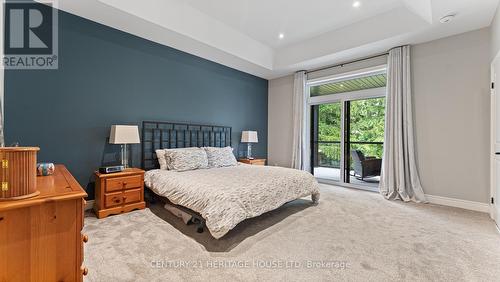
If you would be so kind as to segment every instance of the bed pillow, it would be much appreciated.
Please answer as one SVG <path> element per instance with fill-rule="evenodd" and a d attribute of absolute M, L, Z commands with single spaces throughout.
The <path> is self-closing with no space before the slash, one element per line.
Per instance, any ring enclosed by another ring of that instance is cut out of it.
<path fill-rule="evenodd" d="M 170 168 L 170 153 L 174 151 L 183 150 L 201 149 L 197 147 L 188 147 L 187 148 L 183 148 L 163 149 L 159 149 L 155 150 L 160 167 L 160 169 L 167 170 L 171 169 Z"/>
<path fill-rule="evenodd" d="M 160 169 L 166 170 L 168 169 L 167 164 L 165 153 L 165 150 L 163 149 L 158 149 L 154 151 L 156 152 L 156 154 L 160 167 Z"/>
<path fill-rule="evenodd" d="M 196 147 L 188 147 L 186 148 L 178 148 L 168 149 L 164 149 L 165 155 L 166 164 L 167 168 L 165 169 L 169 170 L 173 170 L 173 168 L 171 164 L 171 156 L 173 152 L 183 151 L 190 150 L 200 150 L 200 148 Z"/>
<path fill-rule="evenodd" d="M 229 147 L 220 148 L 214 147 L 205 147 L 203 148 L 206 152 L 208 160 L 208 168 L 221 167 L 233 166 L 237 165 L 237 161 L 233 153 L 233 148 Z"/>
<path fill-rule="evenodd" d="M 192 149 L 187 148 L 183 150 L 173 150 L 168 153 L 169 157 L 169 161 L 168 166 L 169 170 L 180 171 L 185 171 L 199 169 L 208 168 L 208 161 L 207 154 L 204 149 L 198 148 Z"/>

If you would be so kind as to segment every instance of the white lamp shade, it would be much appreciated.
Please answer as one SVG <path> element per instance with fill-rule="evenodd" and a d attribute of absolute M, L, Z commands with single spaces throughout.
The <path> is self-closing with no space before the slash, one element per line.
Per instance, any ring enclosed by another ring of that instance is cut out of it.
<path fill-rule="evenodd" d="M 258 138 L 257 131 L 242 131 L 241 142 L 244 143 L 258 143 Z"/>
<path fill-rule="evenodd" d="M 113 125 L 111 128 L 109 144 L 136 144 L 140 143 L 139 133 L 138 126 L 132 125 Z"/>

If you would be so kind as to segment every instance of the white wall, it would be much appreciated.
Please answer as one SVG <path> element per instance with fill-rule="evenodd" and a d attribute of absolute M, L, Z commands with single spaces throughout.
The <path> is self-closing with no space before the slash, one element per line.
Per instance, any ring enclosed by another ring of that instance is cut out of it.
<path fill-rule="evenodd" d="M 487 203 L 489 198 L 489 76 L 490 39 L 488 28 L 413 46 L 413 87 L 417 157 L 422 182 L 426 194 Z M 293 75 L 271 81 L 269 85 L 269 137 L 268 145 L 269 163 L 289 166 L 291 162 L 292 103 Z"/>
<path fill-rule="evenodd" d="M 490 60 L 493 61 L 494 58 L 500 50 L 500 8 L 497 8 L 497 10 L 494 18 L 491 25 L 490 29 L 491 39 Z"/>
<path fill-rule="evenodd" d="M 274 79 L 269 81 L 268 112 L 268 165 L 277 165 L 286 167 L 290 167 L 292 162 L 291 158 L 292 154 L 292 137 L 293 133 L 292 126 L 292 111 L 293 107 L 292 102 L 294 75 L 290 75 L 282 78 Z"/>
<path fill-rule="evenodd" d="M 490 60 L 489 55 L 490 41 L 488 28 L 479 30 L 414 46 L 412 53 L 413 87 L 416 143 L 418 165 L 423 186 L 426 194 L 487 203 L 489 198 L 489 158 L 490 94 L 489 87 L 490 77 L 489 72 Z"/>

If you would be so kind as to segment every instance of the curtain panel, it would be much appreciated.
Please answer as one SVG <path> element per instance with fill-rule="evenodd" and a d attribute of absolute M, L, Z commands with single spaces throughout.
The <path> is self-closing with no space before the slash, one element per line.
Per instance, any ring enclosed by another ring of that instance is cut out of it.
<path fill-rule="evenodd" d="M 303 170 L 308 170 L 308 163 L 305 159 L 306 151 L 306 136 L 305 132 L 306 126 L 305 122 L 306 106 L 307 97 L 306 96 L 306 71 L 301 71 L 296 73 L 295 72 L 294 82 L 293 105 L 293 124 L 292 157 L 292 168 Z"/>
<path fill-rule="evenodd" d="M 388 199 L 400 199 L 404 201 L 427 202 L 423 191 L 416 166 L 412 106 L 410 53 L 410 46 L 402 46 L 390 50 L 388 58 L 387 81 L 386 113 L 384 147 L 381 175 L 379 189 L 381 194 Z"/>

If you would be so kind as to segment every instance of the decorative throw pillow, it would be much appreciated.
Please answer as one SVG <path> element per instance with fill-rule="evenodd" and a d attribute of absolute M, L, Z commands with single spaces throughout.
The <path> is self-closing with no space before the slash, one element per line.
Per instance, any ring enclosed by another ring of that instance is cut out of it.
<path fill-rule="evenodd" d="M 237 161 L 233 153 L 233 148 L 229 147 L 220 148 L 214 147 L 205 147 L 203 148 L 206 152 L 208 159 L 208 168 L 221 167 L 233 166 L 237 165 Z"/>
<path fill-rule="evenodd" d="M 208 168 L 208 159 L 205 150 L 199 148 L 193 149 L 179 150 L 171 151 L 169 156 L 170 160 L 169 167 L 170 170 L 181 171 L 193 170 L 197 169 Z"/>

